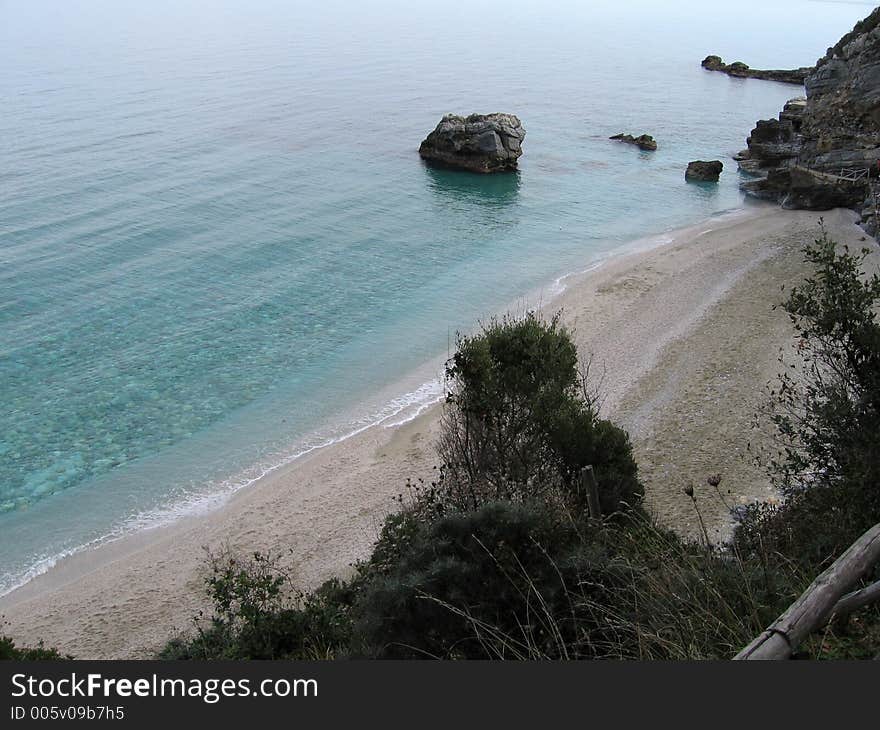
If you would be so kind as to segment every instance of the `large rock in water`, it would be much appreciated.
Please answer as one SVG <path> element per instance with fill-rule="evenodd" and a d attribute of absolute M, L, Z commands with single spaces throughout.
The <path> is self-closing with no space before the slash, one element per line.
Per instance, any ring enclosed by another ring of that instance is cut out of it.
<path fill-rule="evenodd" d="M 467 117 L 446 115 L 421 144 L 419 154 L 424 160 L 450 167 L 485 173 L 516 170 L 518 158 L 522 155 L 522 144 L 526 134 L 519 119 L 511 114 L 496 113 L 487 115 L 473 114 Z"/>
<path fill-rule="evenodd" d="M 744 183 L 742 187 L 750 195 L 779 202 L 785 207 L 821 210 L 841 206 L 860 210 L 864 218 L 872 218 L 875 213 L 871 199 L 869 174 L 874 175 L 880 158 L 880 8 L 877 8 L 830 49 L 806 78 L 806 99 L 796 99 L 788 102 L 777 120 L 760 121 L 747 142 L 749 149 L 740 162 L 742 169 L 753 174 L 763 174 L 764 178 Z"/>
<path fill-rule="evenodd" d="M 723 169 L 723 163 L 720 161 L 694 161 L 689 163 L 685 175 L 687 180 L 707 182 L 717 182 Z"/>

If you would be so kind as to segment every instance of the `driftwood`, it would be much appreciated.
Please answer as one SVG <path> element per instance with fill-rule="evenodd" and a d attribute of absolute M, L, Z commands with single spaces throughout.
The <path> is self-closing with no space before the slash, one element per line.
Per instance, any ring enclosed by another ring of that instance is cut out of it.
<path fill-rule="evenodd" d="M 853 592 L 846 595 L 836 604 L 831 614 L 830 621 L 846 619 L 850 614 L 863 607 L 878 601 L 880 601 L 880 580 L 867 587 Z"/>
<path fill-rule="evenodd" d="M 850 587 L 880 560 L 880 523 L 869 530 L 815 580 L 790 608 L 736 656 L 735 660 L 788 659 L 800 643 L 812 632 L 836 616 L 840 617 L 875 599 L 880 590 L 875 584 L 863 590 L 844 595 Z"/>
<path fill-rule="evenodd" d="M 592 466 L 587 466 L 582 471 L 580 476 L 581 480 L 581 487 L 586 494 L 589 512 L 592 519 L 600 520 L 602 516 L 597 483 L 594 471 Z"/>

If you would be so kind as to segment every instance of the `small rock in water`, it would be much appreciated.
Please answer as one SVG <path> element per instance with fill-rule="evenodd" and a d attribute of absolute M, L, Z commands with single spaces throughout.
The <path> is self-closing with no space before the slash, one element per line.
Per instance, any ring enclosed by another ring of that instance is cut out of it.
<path fill-rule="evenodd" d="M 723 169 L 723 162 L 717 161 L 694 161 L 689 163 L 685 175 L 687 180 L 711 182 L 717 182 Z"/>
<path fill-rule="evenodd" d="M 622 133 L 609 138 L 612 140 L 619 141 L 637 146 L 642 150 L 651 151 L 657 150 L 658 144 L 651 135 L 643 134 L 637 137 L 629 134 L 624 134 Z"/>

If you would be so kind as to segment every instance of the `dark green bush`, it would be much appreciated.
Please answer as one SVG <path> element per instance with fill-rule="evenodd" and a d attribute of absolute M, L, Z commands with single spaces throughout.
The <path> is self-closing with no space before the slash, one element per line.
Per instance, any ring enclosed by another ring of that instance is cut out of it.
<path fill-rule="evenodd" d="M 742 514 L 736 540 L 741 551 L 772 556 L 776 553 L 818 572 L 839 556 L 858 536 L 880 520 L 880 330 L 876 314 L 880 296 L 880 276 L 865 277 L 863 270 L 867 250 L 857 255 L 838 248 L 824 233 L 805 249 L 806 259 L 816 267 L 816 274 L 794 289 L 784 304 L 798 333 L 797 361 L 788 364 L 773 394 L 771 419 L 777 428 L 781 449 L 770 458 L 770 469 L 785 499 L 781 507 L 748 509 Z"/>
<path fill-rule="evenodd" d="M 838 252 L 824 235 L 805 251 L 818 273 L 792 292 L 785 305 L 800 334 L 800 368 L 788 369 L 774 395 L 771 417 L 784 444 L 770 466 L 785 499 L 781 505 L 754 505 L 740 510 L 740 522 L 729 547 L 690 543 L 651 522 L 638 507 L 643 494 L 627 433 L 600 417 L 585 373 L 579 373 L 575 346 L 556 318 L 494 321 L 477 336 L 460 339 L 458 350 L 446 366 L 450 389 L 439 449 L 444 465 L 432 482 L 410 485 L 411 498 L 386 519 L 374 551 L 349 582 L 330 581 L 311 594 L 289 594 L 287 580 L 272 561 L 257 554 L 250 561 L 216 561 L 207 585 L 215 608 L 211 618 L 197 622 L 198 636 L 170 643 L 163 656 L 181 658 L 301 658 L 359 656 L 388 658 L 691 659 L 731 657 L 782 612 L 823 568 L 868 527 L 879 521 L 880 334 L 874 313 L 880 300 L 880 279 L 861 277 L 862 257 Z M 834 628 L 804 650 L 811 656 L 868 656 L 880 639 L 880 612 L 872 609 L 846 634 Z M 606 521 L 586 520 L 578 481 L 584 466 L 594 467 Z"/>
<path fill-rule="evenodd" d="M 584 567 L 592 565 L 608 566 L 609 558 L 602 546 L 542 505 L 499 502 L 489 503 L 472 512 L 453 514 L 429 524 L 419 524 L 394 563 L 366 584 L 357 602 L 354 634 L 368 656 L 386 658 L 517 658 L 536 655 L 562 657 L 578 637 L 597 628 L 579 620 L 569 590 L 583 590 Z M 602 582 L 590 583 L 589 594 L 605 592 Z"/>
<path fill-rule="evenodd" d="M 577 399 L 563 403 L 548 423 L 546 437 L 557 459 L 556 463 L 566 495 L 574 500 L 575 504 L 585 509 L 585 494 L 580 490 L 578 481 L 585 466 L 592 466 L 599 486 L 600 506 L 604 515 L 609 515 L 627 508 L 637 508 L 641 503 L 645 491 L 638 477 L 638 468 L 632 453 L 632 446 L 627 433 L 609 421 L 600 418 L 592 408 Z"/>
<path fill-rule="evenodd" d="M 475 509 L 485 502 L 502 499 L 525 501 L 540 498 L 579 503 L 578 478 L 584 466 L 594 466 L 605 515 L 640 504 L 643 494 L 627 433 L 599 417 L 595 399 L 589 391 L 588 372 L 579 372 L 577 351 L 567 332 L 555 317 L 547 323 L 532 313 L 521 319 L 492 320 L 477 336 L 459 338 L 457 351 L 447 364 L 446 373 L 449 390 L 438 449 L 444 468 L 441 496 L 457 508 Z"/>
<path fill-rule="evenodd" d="M 550 503 L 506 502 L 487 503 L 478 509 L 426 520 L 424 511 L 408 509 L 388 517 L 371 559 L 359 566 L 355 577 L 347 583 L 331 580 L 312 593 L 275 600 L 274 585 L 285 595 L 286 579 L 264 558 L 245 561 L 214 561 L 214 573 L 208 580 L 216 606 L 210 621 L 198 620 L 196 636 L 171 641 L 160 656 L 167 659 L 299 659 L 357 657 L 385 658 L 530 659 L 684 659 L 729 657 L 769 623 L 807 584 L 792 571 L 769 570 L 757 560 L 743 561 L 736 554 L 685 542 L 637 512 L 606 523 L 577 521 Z"/>
<path fill-rule="evenodd" d="M 4 636 L 0 636 L 0 660 L 34 661 L 35 660 L 55 660 L 72 659 L 71 655 L 63 655 L 54 648 L 46 648 L 42 642 L 39 642 L 36 647 L 17 647 L 11 638 Z"/>
<path fill-rule="evenodd" d="M 208 619 L 200 616 L 195 619 L 196 636 L 176 638 L 169 642 L 160 654 L 161 659 L 308 659 L 331 658 L 349 642 L 351 625 L 349 611 L 353 594 L 347 585 L 335 579 L 328 581 L 312 593 L 290 593 L 290 578 L 278 566 L 278 559 L 256 552 L 248 561 L 228 556 L 210 559 L 211 572 L 205 581 L 214 611 Z"/>
<path fill-rule="evenodd" d="M 355 652 L 378 658 L 559 659 L 677 659 L 730 658 L 792 601 L 805 584 L 792 571 L 768 573 L 758 561 L 745 562 L 734 553 L 687 542 L 635 512 L 616 522 L 576 524 L 541 504 L 500 502 L 488 504 L 473 512 L 453 514 L 432 523 L 416 522 L 415 535 L 408 531 L 407 545 L 390 568 L 372 574 L 356 601 L 353 636 L 361 643 Z"/>

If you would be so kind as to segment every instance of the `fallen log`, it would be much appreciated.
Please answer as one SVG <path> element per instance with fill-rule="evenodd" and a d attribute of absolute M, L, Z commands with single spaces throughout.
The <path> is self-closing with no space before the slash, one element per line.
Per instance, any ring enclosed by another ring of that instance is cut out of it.
<path fill-rule="evenodd" d="M 855 591 L 844 596 L 835 606 L 830 617 L 830 621 L 846 619 L 849 615 L 861 608 L 876 602 L 880 601 L 880 580 L 865 588 Z"/>
<path fill-rule="evenodd" d="M 757 637 L 736 656 L 734 660 L 771 660 L 788 659 L 804 639 L 816 629 L 826 624 L 837 612 L 838 617 L 848 607 L 850 612 L 863 605 L 867 596 L 873 596 L 877 584 L 845 596 L 846 591 L 880 560 L 880 523 L 869 530 L 861 537 L 823 573 L 817 577 L 806 591 L 766 630 Z"/>

